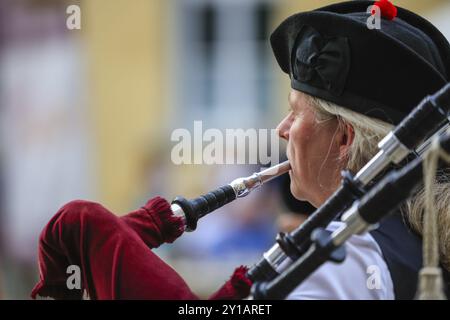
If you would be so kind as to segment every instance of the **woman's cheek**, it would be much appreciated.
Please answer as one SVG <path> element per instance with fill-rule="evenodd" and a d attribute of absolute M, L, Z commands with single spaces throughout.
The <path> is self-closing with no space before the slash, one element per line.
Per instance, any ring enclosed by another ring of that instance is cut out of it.
<path fill-rule="evenodd" d="M 294 120 L 291 125 L 289 132 L 289 141 L 291 152 L 291 156 L 295 155 L 293 153 L 295 150 L 298 143 L 298 133 L 299 129 L 298 120 Z"/>

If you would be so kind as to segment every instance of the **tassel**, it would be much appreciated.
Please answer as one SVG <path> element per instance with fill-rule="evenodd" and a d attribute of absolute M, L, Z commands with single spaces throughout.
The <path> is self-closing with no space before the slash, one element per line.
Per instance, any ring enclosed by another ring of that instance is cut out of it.
<path fill-rule="evenodd" d="M 437 300 L 446 299 L 443 287 L 443 281 L 442 272 L 439 266 L 439 245 L 438 222 L 438 212 L 434 206 L 435 196 L 434 187 L 438 165 L 438 160 L 441 158 L 450 164 L 450 155 L 446 154 L 440 147 L 438 139 L 434 139 L 430 148 L 423 161 L 424 190 L 425 194 L 425 208 L 422 234 L 423 242 L 423 267 L 419 274 L 419 290 L 416 296 L 421 300 Z"/>
<path fill-rule="evenodd" d="M 442 277 L 442 270 L 438 267 L 425 267 L 420 270 L 419 276 L 419 292 L 417 298 L 419 300 L 446 300 L 446 297 L 444 293 Z"/>

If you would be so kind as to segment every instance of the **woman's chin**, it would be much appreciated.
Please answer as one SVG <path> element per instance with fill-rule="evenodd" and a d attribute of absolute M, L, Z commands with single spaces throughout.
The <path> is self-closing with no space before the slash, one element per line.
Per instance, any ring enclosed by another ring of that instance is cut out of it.
<path fill-rule="evenodd" d="M 298 189 L 295 185 L 291 184 L 291 188 L 290 189 L 293 196 L 298 200 L 303 201 L 307 201 L 307 199 L 305 193 Z"/>

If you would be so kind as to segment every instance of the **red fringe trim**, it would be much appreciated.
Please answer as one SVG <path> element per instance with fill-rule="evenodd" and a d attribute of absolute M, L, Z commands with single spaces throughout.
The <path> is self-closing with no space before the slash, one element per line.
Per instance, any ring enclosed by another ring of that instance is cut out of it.
<path fill-rule="evenodd" d="M 249 296 L 252 283 L 246 276 L 247 270 L 248 272 L 248 267 L 244 266 L 239 266 L 234 272 L 231 278 L 214 294 L 208 299 L 213 300 L 236 300 L 243 299 Z"/>
<path fill-rule="evenodd" d="M 150 215 L 154 214 L 160 219 L 161 223 L 161 235 L 166 243 L 173 243 L 176 239 L 182 235 L 185 229 L 182 219 L 174 216 L 169 203 L 163 198 L 158 196 L 148 201 L 144 208 L 148 211 Z"/>

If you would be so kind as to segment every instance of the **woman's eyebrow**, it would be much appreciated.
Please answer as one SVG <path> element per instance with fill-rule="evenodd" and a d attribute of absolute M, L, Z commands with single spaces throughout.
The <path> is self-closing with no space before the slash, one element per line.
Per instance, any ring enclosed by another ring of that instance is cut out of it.
<path fill-rule="evenodd" d="M 287 99 L 288 97 L 288 101 L 291 105 L 292 99 L 292 91 L 289 91 L 288 95 Z"/>
<path fill-rule="evenodd" d="M 293 100 L 292 96 L 292 92 L 293 91 L 289 92 L 288 97 L 288 102 L 289 108 L 292 112 L 296 112 L 298 110 L 298 106 L 297 105 Z"/>
<path fill-rule="evenodd" d="M 292 109 L 293 103 L 292 104 L 292 99 L 291 95 L 292 97 L 292 92 L 290 91 L 288 95 L 288 103 L 290 108 Z"/>

